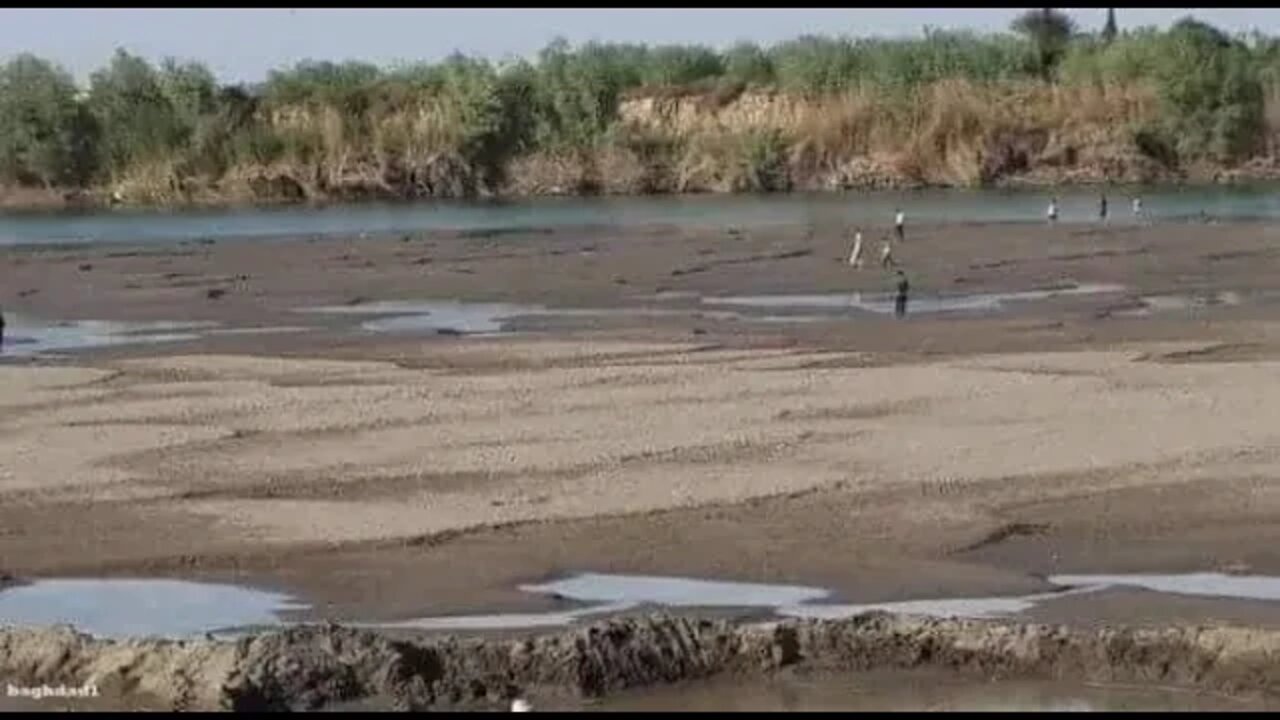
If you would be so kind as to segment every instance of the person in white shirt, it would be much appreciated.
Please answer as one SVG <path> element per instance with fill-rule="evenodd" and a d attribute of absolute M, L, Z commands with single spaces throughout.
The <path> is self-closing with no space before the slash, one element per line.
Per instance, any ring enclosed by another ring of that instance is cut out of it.
<path fill-rule="evenodd" d="M 1058 217 L 1058 205 L 1056 197 L 1051 199 L 1046 213 L 1048 222 L 1055 223 Z"/>
<path fill-rule="evenodd" d="M 900 208 L 896 209 L 895 222 L 895 230 L 898 241 L 902 242 L 905 238 L 905 213 Z"/>
<path fill-rule="evenodd" d="M 861 268 L 863 263 L 862 258 L 862 245 L 863 239 L 861 231 L 859 230 L 855 232 L 853 246 L 847 263 L 854 268 Z"/>
<path fill-rule="evenodd" d="M 1141 198 L 1135 196 L 1132 201 L 1132 210 L 1134 218 L 1139 221 L 1143 221 L 1143 206 Z"/>
<path fill-rule="evenodd" d="M 881 255 L 881 266 L 885 268 L 892 267 L 896 264 L 892 256 L 892 250 L 891 243 L 888 237 L 885 237 L 882 242 Z"/>

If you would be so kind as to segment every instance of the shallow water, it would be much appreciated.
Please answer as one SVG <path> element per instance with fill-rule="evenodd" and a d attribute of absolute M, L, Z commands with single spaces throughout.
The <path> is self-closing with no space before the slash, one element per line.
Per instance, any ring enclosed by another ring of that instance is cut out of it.
<path fill-rule="evenodd" d="M 604 616 L 645 607 L 766 612 L 782 618 L 843 619 L 873 611 L 943 618 L 993 619 L 1014 617 L 1042 604 L 1117 587 L 1134 587 L 1174 595 L 1280 601 L 1280 578 L 1203 573 L 1176 575 L 1063 575 L 1047 578 L 1058 590 L 1021 596 L 923 599 L 872 603 L 835 603 L 828 588 L 705 580 L 694 578 L 587 573 L 547 582 L 519 586 L 526 593 L 551 596 L 575 606 L 551 612 L 439 616 L 382 622 L 343 622 L 356 627 L 441 631 L 508 630 L 562 627 Z M 110 636 L 144 635 L 185 636 L 212 633 L 230 635 L 292 623 L 280 614 L 309 607 L 283 595 L 240 587 L 169 580 L 50 579 L 0 591 L 0 625 L 72 624 L 88 632 Z"/>
<path fill-rule="evenodd" d="M 159 321 L 134 323 L 94 320 L 48 322 L 16 315 L 7 315 L 4 342 L 0 349 L 0 357 L 24 357 L 53 352 L 132 344 L 178 342 L 199 339 L 201 330 L 216 327 L 217 323 Z"/>
<path fill-rule="evenodd" d="M 776 607 L 776 614 L 786 617 L 817 619 L 843 619 L 874 611 L 943 618 L 990 619 L 1013 616 L 1032 609 L 1038 605 L 1071 596 L 1096 592 L 1105 588 L 1105 584 L 1081 582 L 1078 586 L 1056 592 L 1039 593 L 1025 596 L 913 600 L 865 604 L 817 604 Z"/>
<path fill-rule="evenodd" d="M 1180 595 L 1275 601 L 1280 599 L 1280 578 L 1275 577 L 1216 573 L 1194 573 L 1190 574 L 1128 574 L 1106 575 L 1058 575 L 1049 577 L 1047 581 L 1060 586 L 1087 585 L 1092 586 L 1112 586 L 1141 588 L 1157 592 Z"/>
<path fill-rule="evenodd" d="M 303 308 L 297 312 L 340 315 L 377 316 L 360 324 L 364 331 L 383 333 L 427 333 L 483 336 L 510 332 L 509 324 L 517 318 L 687 317 L 693 319 L 758 322 L 807 322 L 828 319 L 821 316 L 758 316 L 726 311 L 683 310 L 656 308 L 549 308 L 545 306 L 502 303 L 468 302 L 452 300 L 415 300 L 411 301 L 387 301 Z"/>
<path fill-rule="evenodd" d="M 545 312 L 544 306 L 500 303 L 478 303 L 442 300 L 388 301 L 301 309 L 301 312 L 344 315 L 367 315 L 380 316 L 361 324 L 362 329 L 374 332 L 448 332 L 464 334 L 488 334 L 502 332 L 504 323 L 514 317 Z"/>
<path fill-rule="evenodd" d="M 1040 301 L 1063 297 L 1120 293 L 1125 290 L 1124 286 L 1107 284 L 1087 284 L 1070 287 L 1016 292 L 944 296 L 910 296 L 908 309 L 911 314 L 924 314 L 997 311 L 1012 303 Z M 895 296 L 890 294 L 864 294 L 855 292 L 805 295 L 770 295 L 707 297 L 701 298 L 704 304 L 778 309 L 783 308 L 845 310 L 891 315 L 895 310 Z"/>
<path fill-rule="evenodd" d="M 5 315 L 6 327 L 4 341 L 0 348 L 0 359 L 29 357 L 71 351 L 117 346 L 186 342 L 212 336 L 261 335 L 306 332 L 311 328 L 282 326 L 276 327 L 222 327 L 216 322 L 190 321 L 167 321 L 127 322 L 96 320 L 50 321 L 18 315 Z"/>
<path fill-rule="evenodd" d="M 883 671 L 836 676 L 758 679 L 747 682 L 726 678 L 639 689 L 562 707 L 553 702 L 533 709 L 576 709 L 596 711 L 904 711 L 917 710 L 950 711 L 1110 711 L 1261 710 L 1275 708 L 1275 700 L 1261 697 L 1233 697 L 1181 688 L 1030 680 L 980 680 L 957 675 L 926 671 L 898 672 Z"/>
<path fill-rule="evenodd" d="M 519 586 L 522 591 L 566 598 L 582 602 L 613 602 L 650 603 L 678 607 L 773 607 L 796 604 L 825 599 L 831 595 L 829 590 L 811 587 L 715 581 L 673 577 L 585 573 L 568 578 L 545 583 Z"/>
<path fill-rule="evenodd" d="M 378 626 L 436 630 L 459 629 L 513 629 L 569 626 L 584 618 L 646 606 L 735 610 L 764 609 L 777 616 L 816 619 L 843 619 L 874 611 L 942 618 L 991 619 L 1015 617 L 1038 606 L 1070 597 L 1099 592 L 1117 586 L 1141 587 L 1168 594 L 1210 596 L 1280 601 L 1280 578 L 1205 573 L 1182 575 L 1062 575 L 1047 579 L 1058 590 L 1021 596 L 923 599 L 872 603 L 832 603 L 830 590 L 813 587 L 710 581 L 690 578 L 618 575 L 587 573 L 551 582 L 519 587 L 522 591 L 546 595 L 586 605 L 571 611 L 525 614 L 474 615 L 430 617 L 384 623 Z"/>
<path fill-rule="evenodd" d="M 0 590 L 0 625 L 28 626 L 71 625 L 84 632 L 104 637 L 160 636 L 177 638 L 197 636 L 239 626 L 281 623 L 280 612 L 307 608 L 286 595 L 235 586 L 160 579 L 48 579 Z"/>
<path fill-rule="evenodd" d="M 898 207 L 907 213 L 908 235 L 913 222 L 1042 222 L 1048 193 L 1038 190 L 923 190 L 900 192 L 863 192 L 772 195 L 728 195 L 538 199 L 478 202 L 369 203 L 315 207 L 248 208 L 232 210 L 154 211 L 111 210 L 75 213 L 12 213 L 0 215 L 0 245 L 47 243 L 102 242 L 140 243 L 244 237 L 312 236 L 325 234 L 394 233 L 428 230 L 505 231 L 526 228 L 653 225 L 734 227 L 744 231 L 759 227 L 808 223 L 821 227 L 853 224 L 886 226 Z M 1271 184 L 1233 186 L 1114 188 L 1108 192 L 1118 200 L 1133 191 L 1141 192 L 1148 215 L 1159 220 L 1182 220 L 1198 216 L 1202 210 L 1219 219 L 1280 218 L 1280 200 Z M 1057 189 L 1062 223 L 1095 223 L 1097 190 L 1088 188 Z M 1127 212 L 1115 212 L 1111 225 L 1134 223 Z"/>
<path fill-rule="evenodd" d="M 354 627 L 440 631 L 481 630 L 517 630 L 564 627 L 583 619 L 628 611 L 635 608 L 638 604 L 631 602 L 617 602 L 560 612 L 534 613 L 520 613 L 427 617 L 408 620 L 371 623 L 344 623 Z"/>

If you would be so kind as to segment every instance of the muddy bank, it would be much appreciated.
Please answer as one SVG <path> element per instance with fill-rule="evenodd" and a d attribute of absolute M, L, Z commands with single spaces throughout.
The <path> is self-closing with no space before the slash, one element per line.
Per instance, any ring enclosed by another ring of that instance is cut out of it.
<path fill-rule="evenodd" d="M 1272 660 L 1280 648 L 1280 632 L 1214 628 L 1068 630 L 1063 627 L 917 619 L 870 613 L 845 621 L 793 621 L 764 625 L 742 625 L 661 615 L 611 620 L 569 633 L 502 641 L 461 638 L 402 640 L 334 626 L 296 629 L 224 642 L 100 641 L 67 629 L 0 631 L 0 667 L 14 683 L 82 686 L 93 682 L 105 693 L 172 709 L 299 710 L 372 699 L 403 709 L 504 707 L 513 697 L 598 696 L 616 691 L 731 673 L 760 677 L 791 666 L 842 672 L 937 668 L 992 677 L 1046 677 L 1113 682 L 1159 683 L 1234 693 L 1273 692 L 1280 688 L 1280 668 Z"/>

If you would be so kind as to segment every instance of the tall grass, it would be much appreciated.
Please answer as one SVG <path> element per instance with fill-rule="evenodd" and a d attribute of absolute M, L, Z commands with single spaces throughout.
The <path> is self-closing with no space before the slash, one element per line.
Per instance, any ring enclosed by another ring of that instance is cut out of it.
<path fill-rule="evenodd" d="M 922 39 L 869 39 L 807 36 L 765 48 L 744 42 L 721 51 L 699 46 L 552 42 L 531 62 L 502 64 L 456 55 L 439 62 L 387 68 L 356 62 L 308 62 L 273 72 L 261 88 L 221 87 L 203 64 L 168 61 L 157 66 L 120 50 L 81 92 L 61 67 L 26 54 L 0 66 L 0 185 L 36 187 L 147 187 L 151 197 L 162 198 L 247 175 L 285 175 L 318 192 L 356 186 L 379 192 L 441 194 L 497 190 L 533 167 L 551 168 L 579 191 L 631 174 L 641 189 L 656 190 L 709 186 L 733 189 L 786 189 L 797 174 L 831 172 L 855 158 L 883 157 L 902 173 L 938 181 L 968 183 L 983 180 L 995 139 L 1034 130 L 1072 152 L 1125 144 L 1169 164 L 1204 161 L 1231 163 L 1280 148 L 1280 41 L 1258 35 L 1236 38 L 1188 19 L 1165 31 L 1139 28 L 1108 39 L 1077 33 L 1047 69 L 1043 48 L 1018 35 L 928 31 Z M 698 113 L 722 119 L 738 108 L 738 120 L 705 126 L 636 127 L 619 111 L 629 98 L 699 96 Z"/>

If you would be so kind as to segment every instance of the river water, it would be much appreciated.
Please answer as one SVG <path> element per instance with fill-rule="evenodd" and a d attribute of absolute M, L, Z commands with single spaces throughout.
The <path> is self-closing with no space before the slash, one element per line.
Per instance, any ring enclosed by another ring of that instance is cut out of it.
<path fill-rule="evenodd" d="M 396 233 L 436 230 L 485 231 L 596 226 L 642 226 L 647 225 L 757 227 L 811 223 L 819 227 L 850 224 L 889 226 L 896 207 L 905 210 L 909 222 L 1042 222 L 1050 193 L 1042 190 L 926 190 L 914 191 L 772 195 L 725 195 L 592 198 L 546 198 L 506 201 L 390 203 L 187 211 L 108 210 L 76 213 L 13 213 L 0 215 L 0 245 L 109 242 L 143 243 L 226 238 L 258 238 L 370 233 Z M 1134 193 L 1142 196 L 1145 214 L 1157 220 L 1186 220 L 1199 218 L 1202 212 L 1217 220 L 1280 218 L 1280 187 L 1275 184 L 1195 187 L 1107 188 L 1113 224 L 1134 222 L 1129 199 Z M 1061 223 L 1096 222 L 1098 191 L 1087 187 L 1058 190 Z"/>

